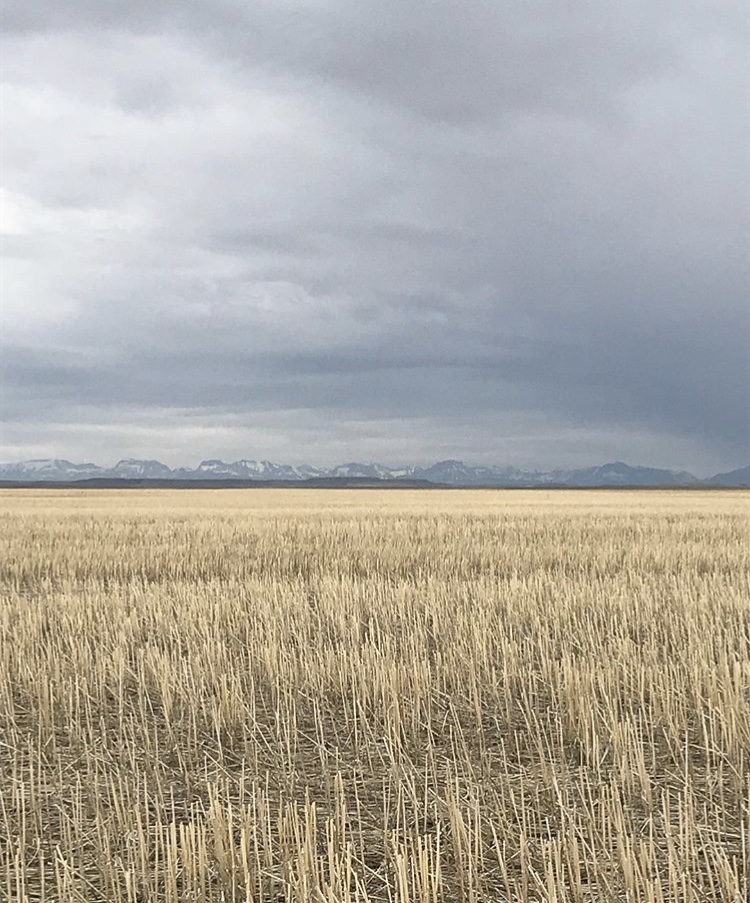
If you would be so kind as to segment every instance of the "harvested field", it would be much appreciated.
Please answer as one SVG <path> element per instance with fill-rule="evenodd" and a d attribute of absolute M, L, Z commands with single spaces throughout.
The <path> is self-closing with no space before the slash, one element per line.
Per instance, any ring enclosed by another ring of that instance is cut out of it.
<path fill-rule="evenodd" d="M 0 491 L 0 899 L 22 903 L 175 903 L 228 900 L 238 903 L 543 903 L 740 903 L 750 898 L 750 492 L 334 490 L 80 491 L 50 489 Z"/>

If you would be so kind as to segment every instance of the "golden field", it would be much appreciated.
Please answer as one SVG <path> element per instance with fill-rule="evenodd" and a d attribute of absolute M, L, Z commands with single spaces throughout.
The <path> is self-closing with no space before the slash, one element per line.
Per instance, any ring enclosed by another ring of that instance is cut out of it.
<path fill-rule="evenodd" d="M 0 900 L 97 903 L 236 901 L 240 903 L 495 903 L 742 903 L 750 898 L 750 494 L 744 492 L 296 490 L 50 490 L 0 490 Z"/>

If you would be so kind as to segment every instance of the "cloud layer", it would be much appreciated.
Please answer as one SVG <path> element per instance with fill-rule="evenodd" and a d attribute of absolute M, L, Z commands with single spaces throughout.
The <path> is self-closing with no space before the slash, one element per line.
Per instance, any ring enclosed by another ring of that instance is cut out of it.
<path fill-rule="evenodd" d="M 529 466 L 579 465 L 612 457 L 706 472 L 746 464 L 750 439 L 747 393 L 750 377 L 747 255 L 750 127 L 745 108 L 747 19 L 739 2 L 650 3 L 450 2 L 307 0 L 118 3 L 10 0 L 3 19 L 2 385 L 0 457 L 157 455 L 176 465 L 209 454 L 332 463 L 347 457 L 416 462 L 448 455 Z"/>

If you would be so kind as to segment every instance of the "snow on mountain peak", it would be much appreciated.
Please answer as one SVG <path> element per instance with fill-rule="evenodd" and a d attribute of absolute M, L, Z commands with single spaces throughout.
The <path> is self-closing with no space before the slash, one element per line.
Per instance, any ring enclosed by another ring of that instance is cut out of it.
<path fill-rule="evenodd" d="M 528 471 L 493 465 L 469 465 L 457 459 L 446 459 L 424 467 L 391 467 L 375 463 L 348 462 L 329 468 L 275 463 L 267 460 L 243 459 L 230 463 L 217 459 L 204 459 L 197 467 L 172 469 L 158 460 L 123 458 L 110 468 L 103 468 L 91 463 L 76 463 L 63 459 L 35 459 L 13 463 L 0 463 L 0 479 L 9 482 L 66 482 L 90 478 L 184 480 L 237 480 L 297 482 L 318 478 L 359 480 L 403 480 L 408 478 L 455 486 L 528 486 L 549 485 L 572 486 L 676 486 L 696 483 L 697 479 L 688 473 L 647 467 L 635 467 L 619 461 L 576 470 Z M 740 482 L 747 479 L 745 471 L 739 470 L 733 473 L 718 476 L 715 481 Z"/>

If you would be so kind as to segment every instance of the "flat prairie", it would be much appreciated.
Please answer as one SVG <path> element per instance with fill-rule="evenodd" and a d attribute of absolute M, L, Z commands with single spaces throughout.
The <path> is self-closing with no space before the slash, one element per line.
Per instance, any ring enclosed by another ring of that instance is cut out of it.
<path fill-rule="evenodd" d="M 60 490 L 0 490 L 0 899 L 20 903 L 230 903 L 745 903 L 750 897 L 750 495 L 743 491 Z"/>

